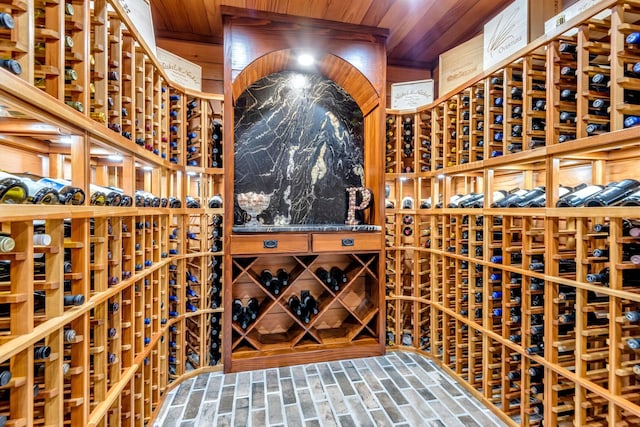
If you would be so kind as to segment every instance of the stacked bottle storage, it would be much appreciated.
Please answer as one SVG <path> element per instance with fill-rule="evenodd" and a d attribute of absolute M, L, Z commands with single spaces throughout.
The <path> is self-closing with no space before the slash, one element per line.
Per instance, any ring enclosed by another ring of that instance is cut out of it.
<path fill-rule="evenodd" d="M 484 137 L 485 115 L 485 83 L 482 81 L 471 87 L 470 94 L 470 104 L 471 124 L 470 122 L 471 134 L 469 140 L 469 154 L 471 162 L 482 160 L 484 159 Z"/>
<path fill-rule="evenodd" d="M 412 322 L 422 326 L 413 346 L 438 362 L 510 425 L 634 425 L 640 415 L 637 397 L 639 376 L 638 329 L 639 240 L 638 181 L 633 165 L 637 160 L 637 74 L 638 6 L 633 2 L 605 2 L 589 11 L 590 18 L 561 33 L 533 42 L 524 54 L 505 62 L 458 92 L 446 95 L 416 113 L 416 117 L 431 116 L 432 169 L 414 177 L 387 175 L 387 185 L 396 191 L 397 206 L 387 209 L 389 240 L 394 254 L 416 252 L 415 266 L 410 276 L 418 293 L 404 294 L 398 283 L 407 283 L 402 270 L 395 270 L 393 294 L 388 294 L 388 326 L 397 336 L 388 346 L 400 349 L 404 318 L 398 311 L 406 303 L 417 305 Z M 415 241 L 401 238 L 401 199 L 409 196 L 417 201 Z M 418 200 L 426 194 L 432 198 L 420 208 Z M 387 112 L 396 120 L 406 113 Z M 449 156 L 454 145 L 459 158 Z M 468 108 L 470 133 L 466 133 Z M 414 190 L 399 194 L 398 188 Z"/>
<path fill-rule="evenodd" d="M 153 55 L 149 55 L 126 26 L 128 19 L 119 2 L 74 0 L 63 2 L 34 2 L 32 23 L 25 2 L 6 2 L 0 6 L 4 28 L 0 31 L 2 70 L 0 97 L 7 116 L 4 130 L 14 135 L 0 145 L 2 180 L 14 190 L 2 194 L 0 246 L 0 323 L 4 333 L 0 345 L 0 422 L 15 425 L 150 425 L 167 391 L 194 369 L 222 369 L 222 284 L 224 172 L 222 161 L 222 97 L 187 91 L 169 82 Z"/>

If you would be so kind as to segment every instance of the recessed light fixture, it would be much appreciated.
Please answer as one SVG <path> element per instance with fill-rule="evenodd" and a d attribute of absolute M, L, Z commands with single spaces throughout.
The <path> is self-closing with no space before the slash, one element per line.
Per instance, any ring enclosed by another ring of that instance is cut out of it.
<path fill-rule="evenodd" d="M 298 56 L 298 63 L 303 66 L 310 66 L 314 64 L 315 60 L 312 55 L 308 54 L 309 53 L 305 53 Z"/>
<path fill-rule="evenodd" d="M 445 177 L 445 175 L 443 174 L 439 174 L 438 177 L 438 179 L 444 179 Z"/>
<path fill-rule="evenodd" d="M 111 161 L 117 162 L 121 162 L 123 159 L 123 157 L 121 155 L 117 154 L 114 154 L 107 156 L 107 159 Z"/>

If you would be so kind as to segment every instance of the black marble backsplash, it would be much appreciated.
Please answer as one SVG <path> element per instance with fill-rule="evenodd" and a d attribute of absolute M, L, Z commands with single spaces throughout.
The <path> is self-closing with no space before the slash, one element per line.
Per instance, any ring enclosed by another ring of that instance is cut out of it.
<path fill-rule="evenodd" d="M 269 75 L 250 86 L 237 100 L 235 106 L 235 193 L 257 192 L 271 195 L 270 206 L 257 217 L 264 224 L 284 225 L 291 224 L 344 224 L 347 208 L 346 187 L 361 187 L 364 183 L 363 154 L 363 119 L 361 111 L 351 96 L 335 83 L 318 74 L 285 71 Z"/>

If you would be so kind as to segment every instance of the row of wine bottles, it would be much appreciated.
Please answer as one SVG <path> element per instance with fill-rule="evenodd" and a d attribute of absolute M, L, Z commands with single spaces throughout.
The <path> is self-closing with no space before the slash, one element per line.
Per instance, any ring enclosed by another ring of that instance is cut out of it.
<path fill-rule="evenodd" d="M 260 283 L 274 295 L 278 295 L 282 292 L 283 288 L 289 285 L 290 281 L 290 275 L 283 267 L 277 270 L 275 276 L 271 271 L 267 269 L 262 270 L 260 277 Z M 343 269 L 337 266 L 333 266 L 328 270 L 323 267 L 316 268 L 316 274 L 321 281 L 330 289 L 335 292 L 339 291 L 342 286 L 348 282 L 348 278 Z"/>
<path fill-rule="evenodd" d="M 299 295 L 291 295 L 288 300 L 287 304 L 292 313 L 300 319 L 304 323 L 309 323 L 313 315 L 319 314 L 319 306 L 318 302 L 309 290 L 301 290 Z M 232 305 L 232 320 L 238 324 L 245 331 L 255 320 L 259 316 L 260 304 L 256 298 L 253 297 L 248 299 L 245 304 L 241 299 L 234 299 Z"/>
<path fill-rule="evenodd" d="M 559 198 L 555 207 L 597 207 L 620 206 L 640 206 L 640 181 L 633 179 L 625 179 L 604 185 L 598 185 L 580 184 L 574 187 L 559 186 Z M 502 190 L 494 191 L 491 208 L 523 208 L 546 207 L 546 186 L 539 186 L 530 190 L 515 188 L 508 191 Z M 456 194 L 450 198 L 447 208 L 483 208 L 485 201 L 485 193 Z M 403 200 L 402 209 L 411 209 L 413 205 L 413 199 L 409 196 Z M 426 198 L 420 204 L 420 209 L 428 209 L 432 207 L 431 198 Z M 441 208 L 445 205 L 441 202 L 436 204 L 434 208 Z"/>
<path fill-rule="evenodd" d="M 209 348 L 209 365 L 214 366 L 221 362 L 221 349 L 222 317 L 222 313 L 212 313 L 209 320 L 210 326 L 210 330 L 209 337 L 210 335 Z"/>
<path fill-rule="evenodd" d="M 38 204 L 55 205 L 59 204 L 70 205 L 81 205 L 85 203 L 86 194 L 84 190 L 71 184 L 69 180 L 43 177 L 28 173 L 16 173 L 12 174 L 0 171 L 0 203 L 9 204 Z M 182 202 L 174 197 L 159 197 L 142 190 L 136 190 L 134 197 L 126 194 L 120 188 L 99 186 L 95 184 L 90 184 L 90 204 L 94 206 L 120 206 L 129 207 L 134 205 L 138 207 L 147 207 L 178 208 L 182 207 Z M 222 202 L 221 195 L 215 195 L 208 202 L 209 208 L 222 208 Z M 195 198 L 187 196 L 185 206 L 189 208 L 200 208 L 200 202 Z"/>
<path fill-rule="evenodd" d="M 243 330 L 246 330 L 253 321 L 257 318 L 260 308 L 260 304 L 256 298 L 250 298 L 245 305 L 241 299 L 233 299 L 231 310 L 232 312 L 232 321 L 238 323 Z"/>

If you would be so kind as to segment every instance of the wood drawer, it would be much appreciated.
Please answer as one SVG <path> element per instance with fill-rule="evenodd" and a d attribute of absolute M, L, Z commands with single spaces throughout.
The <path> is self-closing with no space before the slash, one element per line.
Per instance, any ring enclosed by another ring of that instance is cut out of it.
<path fill-rule="evenodd" d="M 307 253 L 309 250 L 309 238 L 307 234 L 282 234 L 277 234 L 239 235 L 233 235 L 231 238 L 231 254 L 238 254 L 260 255 L 272 253 L 274 254 L 281 253 Z"/>
<path fill-rule="evenodd" d="M 381 233 L 331 233 L 327 234 L 312 234 L 312 252 L 334 252 L 377 251 L 381 250 L 382 246 Z"/>

